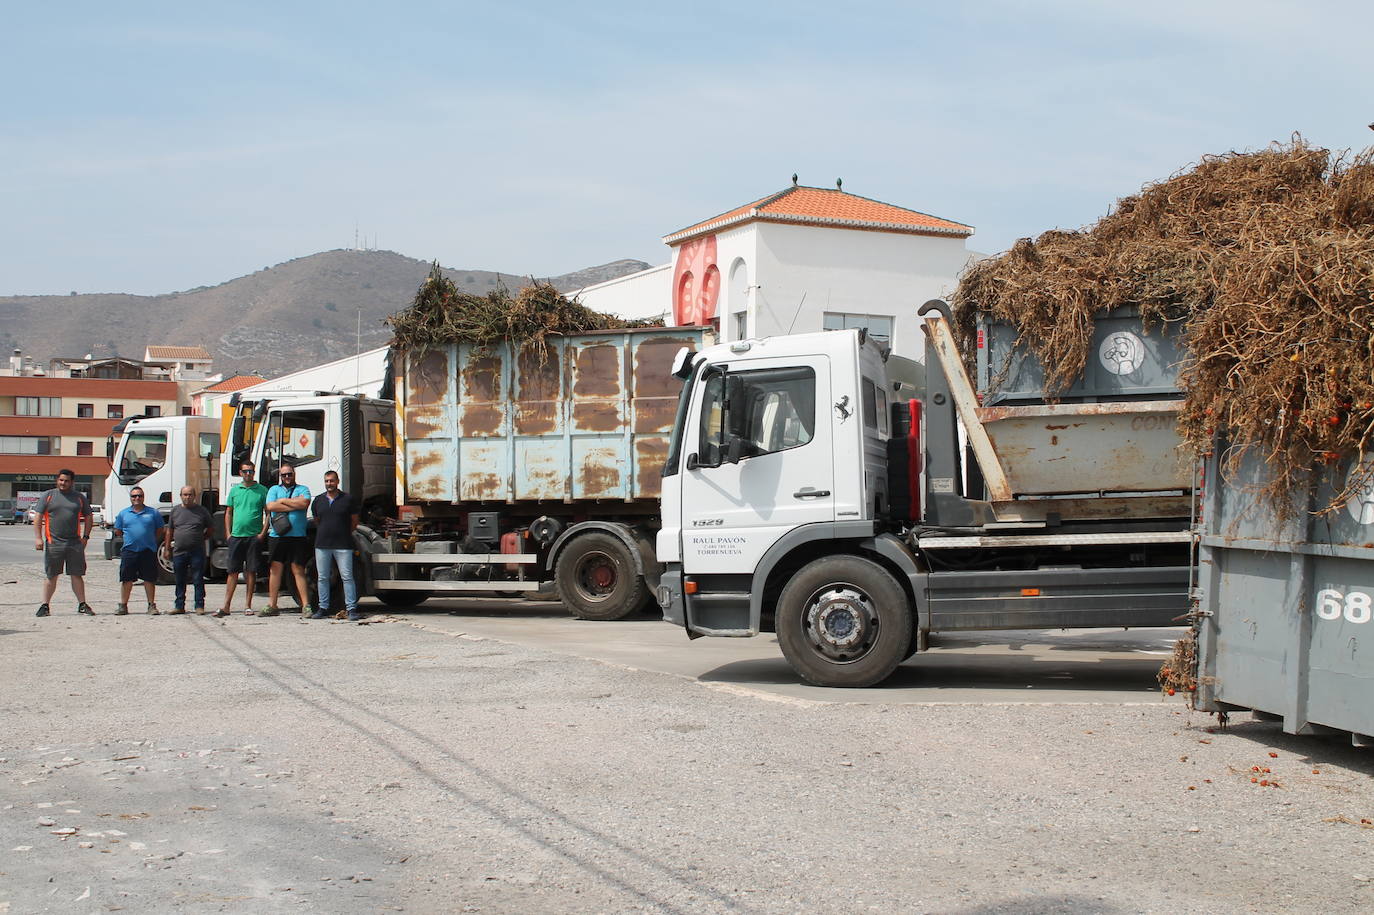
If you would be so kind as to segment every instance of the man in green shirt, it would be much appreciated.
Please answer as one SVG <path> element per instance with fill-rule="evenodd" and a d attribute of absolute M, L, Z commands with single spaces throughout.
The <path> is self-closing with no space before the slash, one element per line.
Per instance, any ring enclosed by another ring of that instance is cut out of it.
<path fill-rule="evenodd" d="M 255 480 L 255 464 L 245 459 L 240 466 L 241 482 L 232 487 L 225 502 L 225 528 L 229 537 L 226 588 L 223 607 L 214 615 L 218 617 L 229 617 L 233 596 L 236 589 L 238 573 L 242 570 L 245 581 L 245 615 L 253 615 L 252 603 L 260 561 L 261 545 L 267 531 L 265 510 L 267 488 Z"/>

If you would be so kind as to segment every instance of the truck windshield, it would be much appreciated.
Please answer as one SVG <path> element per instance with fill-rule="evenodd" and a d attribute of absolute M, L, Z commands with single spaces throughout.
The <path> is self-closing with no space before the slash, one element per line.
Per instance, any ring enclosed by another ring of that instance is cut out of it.
<path fill-rule="evenodd" d="M 673 429 L 671 435 L 668 452 L 662 471 L 662 476 L 666 477 L 674 475 L 678 472 L 687 413 L 695 384 L 696 374 L 689 376 L 684 380 L 677 405 Z"/>
<path fill-rule="evenodd" d="M 139 482 L 163 466 L 167 455 L 167 432 L 136 432 L 128 433 L 124 436 L 122 453 L 118 468 L 118 477 L 120 484 L 128 486 Z"/>
<path fill-rule="evenodd" d="M 324 409 L 319 409 L 274 412 L 271 416 L 260 472 L 268 479 L 276 481 L 278 468 L 283 461 L 288 462 L 297 468 L 321 460 L 321 438 L 324 428 Z"/>

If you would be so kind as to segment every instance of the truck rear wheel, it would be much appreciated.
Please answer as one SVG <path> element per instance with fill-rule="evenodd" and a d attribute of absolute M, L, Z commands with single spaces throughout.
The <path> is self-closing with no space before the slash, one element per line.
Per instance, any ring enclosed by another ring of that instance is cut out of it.
<path fill-rule="evenodd" d="M 835 556 L 817 560 L 803 567 L 784 587 L 777 604 L 776 629 L 783 654 L 796 672 L 810 684 L 829 687 L 867 687 L 885 680 L 907 656 L 913 630 L 907 597 L 900 585 L 876 563 L 856 556 Z"/>
<path fill-rule="evenodd" d="M 578 535 L 560 553 L 555 570 L 555 582 L 561 600 L 573 615 L 580 619 L 604 621 L 621 619 L 635 612 L 643 606 L 647 593 L 644 582 L 636 572 L 634 562 L 627 546 L 615 535 L 599 531 Z"/>

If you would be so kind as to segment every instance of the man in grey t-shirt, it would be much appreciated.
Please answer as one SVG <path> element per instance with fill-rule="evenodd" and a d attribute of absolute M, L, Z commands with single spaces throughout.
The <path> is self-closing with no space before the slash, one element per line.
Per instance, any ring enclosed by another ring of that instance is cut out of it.
<path fill-rule="evenodd" d="M 85 549 L 90 537 L 93 521 L 89 502 L 84 494 L 74 490 L 75 472 L 64 468 L 58 472 L 56 488 L 43 493 L 36 506 L 38 514 L 34 527 L 35 549 L 43 552 L 45 581 L 42 602 L 35 616 L 46 617 L 50 615 L 49 604 L 56 590 L 57 578 L 65 572 L 70 577 L 72 590 L 78 601 L 78 613 L 92 616 L 94 612 L 86 601 L 84 578 L 86 567 Z"/>
<path fill-rule="evenodd" d="M 194 606 L 197 614 L 205 615 L 205 587 L 204 583 L 205 543 L 211 533 L 212 519 L 207 509 L 195 501 L 195 489 L 188 485 L 180 489 L 180 504 L 172 508 L 165 532 L 165 546 L 171 553 L 175 578 L 174 605 L 170 615 L 185 614 L 187 582 L 189 577 L 194 589 Z"/>

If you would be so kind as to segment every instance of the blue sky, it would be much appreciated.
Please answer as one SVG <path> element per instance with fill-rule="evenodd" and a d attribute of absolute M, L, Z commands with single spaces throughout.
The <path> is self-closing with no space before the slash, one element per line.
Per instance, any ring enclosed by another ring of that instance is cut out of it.
<path fill-rule="evenodd" d="M 7 4 L 0 74 L 7 88 L 0 113 L 0 295 L 81 292 L 158 293 L 215 284 L 297 256 L 353 245 L 356 229 L 378 247 L 455 267 L 550 275 L 623 257 L 666 263 L 663 234 L 785 187 L 795 171 L 805 185 L 832 186 L 976 226 L 974 250 L 1002 251 L 1018 237 L 1090 224 L 1118 199 L 1211 153 L 1257 148 L 1298 131 L 1320 146 L 1357 150 L 1373 144 L 1374 4 L 1349 2 L 1154 2 L 810 3 L 354 3 L 115 4 Z"/>

